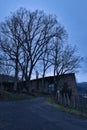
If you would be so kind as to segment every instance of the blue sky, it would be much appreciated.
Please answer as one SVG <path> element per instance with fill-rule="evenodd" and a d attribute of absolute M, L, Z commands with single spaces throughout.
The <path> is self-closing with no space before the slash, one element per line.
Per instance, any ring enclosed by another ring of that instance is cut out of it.
<path fill-rule="evenodd" d="M 40 10 L 44 10 L 45 13 L 56 15 L 60 23 L 64 26 L 68 33 L 69 37 L 69 38 L 68 42 L 73 45 L 75 45 L 77 46 L 79 55 L 83 57 L 87 57 L 87 24 L 87 15 L 86 17 L 87 9 L 87 0 L 0 0 L 0 22 L 3 21 L 6 16 L 9 16 L 10 12 L 14 12 L 15 11 L 21 7 L 24 7 L 31 10 L 39 9 Z M 86 65 L 83 65 L 79 72 L 79 73 L 76 74 L 76 78 L 78 82 L 82 82 L 83 81 L 87 82 L 87 70 Z M 86 61 L 87 63 L 87 60 Z"/>

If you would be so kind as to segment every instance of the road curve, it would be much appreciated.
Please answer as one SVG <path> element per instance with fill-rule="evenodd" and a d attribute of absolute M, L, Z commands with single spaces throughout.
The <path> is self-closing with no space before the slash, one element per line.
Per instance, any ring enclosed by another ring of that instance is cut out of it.
<path fill-rule="evenodd" d="M 18 101 L 10 102 L 0 102 L 0 130 L 87 130 L 87 119 L 77 116 L 72 115 L 61 111 L 53 107 L 49 104 L 45 102 L 43 97 L 38 97 L 40 98 L 37 98 L 29 100 Z"/>

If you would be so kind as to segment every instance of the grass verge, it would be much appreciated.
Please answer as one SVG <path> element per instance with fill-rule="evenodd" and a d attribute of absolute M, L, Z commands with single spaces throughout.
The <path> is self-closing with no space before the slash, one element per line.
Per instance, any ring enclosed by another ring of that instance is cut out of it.
<path fill-rule="evenodd" d="M 17 100 L 30 99 L 34 97 L 36 97 L 29 94 L 17 93 L 12 93 L 5 91 L 0 91 L 0 101 L 13 101 Z"/>
<path fill-rule="evenodd" d="M 53 98 L 49 97 L 47 97 L 46 100 L 46 102 L 51 103 L 49 104 L 57 108 L 62 111 L 67 112 L 74 115 L 83 116 L 83 117 L 87 118 L 87 113 L 82 112 L 78 110 L 68 107 L 65 107 L 57 103 Z"/>

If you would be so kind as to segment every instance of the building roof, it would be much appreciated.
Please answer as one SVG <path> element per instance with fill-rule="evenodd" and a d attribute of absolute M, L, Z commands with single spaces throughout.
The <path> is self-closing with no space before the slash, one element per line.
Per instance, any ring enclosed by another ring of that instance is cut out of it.
<path fill-rule="evenodd" d="M 12 82 L 16 79 L 12 76 L 8 75 L 0 74 L 0 82 Z"/>
<path fill-rule="evenodd" d="M 72 76 L 75 80 L 75 73 L 69 73 L 65 74 L 59 75 L 58 79 L 59 77 L 59 79 L 64 78 L 70 76 L 71 77 Z M 54 76 L 47 76 L 49 77 L 44 77 L 45 80 L 53 80 L 54 78 Z M 43 78 L 42 77 L 37 79 L 33 79 L 30 81 L 42 80 Z M 55 77 L 57 77 L 56 75 Z"/>

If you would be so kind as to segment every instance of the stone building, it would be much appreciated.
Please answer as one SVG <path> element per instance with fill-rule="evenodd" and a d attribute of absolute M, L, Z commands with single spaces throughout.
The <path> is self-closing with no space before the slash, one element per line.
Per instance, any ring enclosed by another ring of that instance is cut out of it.
<path fill-rule="evenodd" d="M 72 90 L 72 97 L 73 101 L 78 98 L 77 86 L 76 82 L 75 75 L 74 73 L 68 73 L 70 74 L 65 74 L 58 76 L 54 76 L 56 77 L 52 76 L 46 77 L 43 79 L 44 78 L 39 78 L 31 80 L 30 81 L 28 84 L 27 88 L 26 85 L 26 81 L 19 81 L 18 85 L 18 89 L 17 92 L 24 92 L 22 91 L 29 92 L 35 92 L 47 94 L 56 94 L 58 91 L 58 95 L 60 93 L 63 88 L 65 83 L 69 86 L 67 87 Z M 3 87 L 4 90 L 11 90 L 11 91 L 13 90 L 14 82 L 14 78 L 10 76 L 5 75 L 1 75 L 0 78 L 0 90 Z M 56 92 L 55 90 L 56 87 Z"/>
<path fill-rule="evenodd" d="M 64 74 L 57 77 L 56 75 L 56 77 L 52 76 L 46 77 L 44 79 L 42 78 L 31 80 L 29 85 L 30 91 L 34 91 L 41 92 L 50 93 L 54 91 L 54 83 L 56 87 L 56 89 L 60 91 L 63 87 L 64 83 L 68 83 L 67 84 L 70 89 L 72 89 L 72 97 L 77 97 L 78 96 L 77 87 L 75 75 L 74 73 L 70 73 L 68 74 Z"/>
<path fill-rule="evenodd" d="M 31 80 L 29 84 L 29 91 L 32 92 L 36 92 L 41 93 L 48 94 L 56 96 L 57 99 L 59 103 L 64 104 L 62 105 L 67 105 L 75 107 L 77 104 L 79 98 L 78 94 L 76 81 L 75 74 L 73 73 L 67 73 L 69 74 L 65 74 L 58 76 L 54 76 L 56 77 L 52 76 L 46 77 L 44 79 L 42 78 Z M 66 85 L 64 88 L 64 86 L 66 83 L 68 87 L 68 91 L 69 89 L 71 93 L 71 97 L 70 94 L 65 95 L 67 94 L 65 92 L 63 96 L 62 96 L 61 92 L 63 91 L 60 91 L 65 89 L 66 92 Z M 55 90 L 56 87 L 56 92 Z"/>

